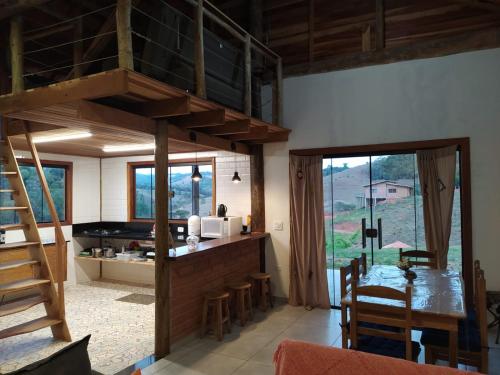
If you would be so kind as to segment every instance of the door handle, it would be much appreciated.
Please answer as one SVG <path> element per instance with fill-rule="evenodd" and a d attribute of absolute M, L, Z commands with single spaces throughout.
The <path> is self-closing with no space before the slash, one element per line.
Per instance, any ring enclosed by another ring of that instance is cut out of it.
<path fill-rule="evenodd" d="M 382 235 L 382 219 L 380 218 L 378 218 L 378 247 L 380 250 L 383 246 Z"/>
<path fill-rule="evenodd" d="M 366 248 L 366 218 L 363 218 L 362 221 L 362 247 L 363 249 Z"/>

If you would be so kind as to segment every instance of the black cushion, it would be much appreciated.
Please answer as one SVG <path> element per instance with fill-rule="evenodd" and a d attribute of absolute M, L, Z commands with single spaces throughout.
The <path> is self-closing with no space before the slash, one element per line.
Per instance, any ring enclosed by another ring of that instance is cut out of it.
<path fill-rule="evenodd" d="M 460 350 L 475 352 L 480 352 L 481 350 L 480 332 L 475 321 L 468 319 L 460 321 L 458 336 L 458 345 Z M 424 329 L 420 341 L 422 345 L 438 346 L 444 348 L 448 348 L 449 339 L 449 335 L 448 331 L 433 329 Z"/>
<path fill-rule="evenodd" d="M 369 336 L 360 336 L 356 350 L 380 355 L 389 356 L 395 358 L 406 359 L 406 345 L 404 341 L 393 340 L 381 337 Z M 412 359 L 416 361 L 418 358 L 420 351 L 420 345 L 416 342 L 412 341 Z"/>
<path fill-rule="evenodd" d="M 47 358 L 36 362 L 8 374 L 9 375 L 18 375 L 22 374 L 37 375 L 92 375 L 91 366 L 87 350 L 90 334 L 81 340 L 71 344 Z"/>

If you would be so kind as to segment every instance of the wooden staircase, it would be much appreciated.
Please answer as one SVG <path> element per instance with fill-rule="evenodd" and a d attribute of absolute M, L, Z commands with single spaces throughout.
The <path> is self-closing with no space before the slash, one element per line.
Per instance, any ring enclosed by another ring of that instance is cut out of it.
<path fill-rule="evenodd" d="M 0 224 L 0 229 L 7 231 L 18 230 L 23 230 L 25 237 L 25 241 L 4 244 L 0 244 L 0 282 L 3 273 L 22 268 L 31 267 L 32 278 L 17 280 L 7 283 L 0 283 L 0 317 L 19 313 L 19 320 L 22 321 L 22 312 L 40 304 L 45 306 L 46 316 L 19 324 L 0 331 L 0 339 L 31 332 L 41 329 L 50 327 L 55 338 L 71 342 L 71 337 L 65 318 L 63 260 L 64 248 L 66 244 L 57 214 L 38 155 L 30 134 L 26 132 L 26 137 L 39 178 L 51 215 L 54 224 L 56 237 L 56 246 L 58 251 L 56 280 L 49 265 L 25 187 L 20 172 L 11 143 L 9 139 L 0 141 L 0 162 L 1 166 L 0 179 L 8 179 L 9 189 L 0 189 L 0 195 L 11 195 L 15 205 L 11 207 L 0 207 L 0 211 L 16 211 L 20 220 L 19 224 Z M 28 258 L 5 261 L 9 256 L 8 252 L 14 252 L 21 248 L 28 249 Z M 5 201 L 4 197 L 0 197 L 0 202 Z"/>

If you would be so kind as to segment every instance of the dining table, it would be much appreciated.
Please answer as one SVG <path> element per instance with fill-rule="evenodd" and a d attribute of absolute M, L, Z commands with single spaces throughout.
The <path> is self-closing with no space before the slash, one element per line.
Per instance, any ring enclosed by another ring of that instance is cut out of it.
<path fill-rule="evenodd" d="M 430 328 L 449 331 L 449 363 L 451 367 L 457 367 L 458 345 L 458 327 L 459 321 L 467 317 L 464 293 L 464 285 L 462 277 L 458 272 L 451 270 L 441 270 L 422 267 L 411 268 L 415 272 L 416 276 L 411 285 L 412 289 L 412 327 L 417 328 Z M 374 265 L 365 275 L 361 275 L 357 285 L 362 286 L 372 285 L 388 287 L 404 291 L 408 283 L 403 271 L 394 266 L 386 265 Z M 371 303 L 381 307 L 381 313 L 386 309 L 403 308 L 402 301 L 389 300 L 389 299 L 360 296 L 359 301 Z M 341 300 L 342 308 L 347 309 L 351 303 L 351 295 L 349 291 Z M 342 326 L 346 326 L 347 322 L 342 320 Z M 348 335 L 347 331 L 343 329 L 343 335 Z M 343 342 L 347 342 L 347 338 L 343 337 Z M 343 320 L 347 318 L 343 316 Z"/>

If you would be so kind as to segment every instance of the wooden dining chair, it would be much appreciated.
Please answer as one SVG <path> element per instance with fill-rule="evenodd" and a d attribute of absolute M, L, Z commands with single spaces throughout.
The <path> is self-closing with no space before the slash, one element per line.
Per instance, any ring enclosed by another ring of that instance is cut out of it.
<path fill-rule="evenodd" d="M 488 374 L 488 336 L 486 304 L 486 284 L 483 270 L 475 268 L 475 294 L 474 298 L 475 310 L 473 314 L 473 318 L 467 318 L 460 322 L 458 336 L 458 362 L 467 365 L 477 367 L 479 372 Z M 449 349 L 448 348 L 448 332 L 431 329 L 425 329 L 422 334 L 421 339 L 421 343 L 425 348 L 425 361 L 429 364 L 433 364 L 438 360 L 448 360 Z"/>
<path fill-rule="evenodd" d="M 355 258 L 358 262 L 358 268 L 357 266 L 358 276 L 366 276 L 367 272 L 367 258 L 366 253 L 363 252 L 359 257 Z"/>
<path fill-rule="evenodd" d="M 343 298 L 350 292 L 352 287 L 352 283 L 357 281 L 359 278 L 359 263 L 358 259 L 353 259 L 348 266 L 340 267 L 340 290 L 341 298 Z M 342 347 L 347 349 L 348 343 L 348 339 L 349 325 L 347 321 L 347 306 L 341 303 L 341 310 L 342 322 L 347 322 L 341 326 L 342 332 Z"/>
<path fill-rule="evenodd" d="M 419 343 L 411 341 L 412 319 L 412 288 L 408 285 L 404 292 L 396 289 L 382 286 L 359 286 L 352 284 L 351 319 L 350 323 L 351 337 L 351 349 L 382 355 L 416 361 L 420 350 Z"/>
<path fill-rule="evenodd" d="M 401 249 L 399 249 L 399 260 L 402 261 L 406 258 L 423 258 L 427 259 L 426 261 L 418 260 L 414 260 L 408 259 L 411 266 L 425 266 L 436 269 L 437 267 L 436 253 L 430 251 L 414 250 L 404 251 Z"/>

